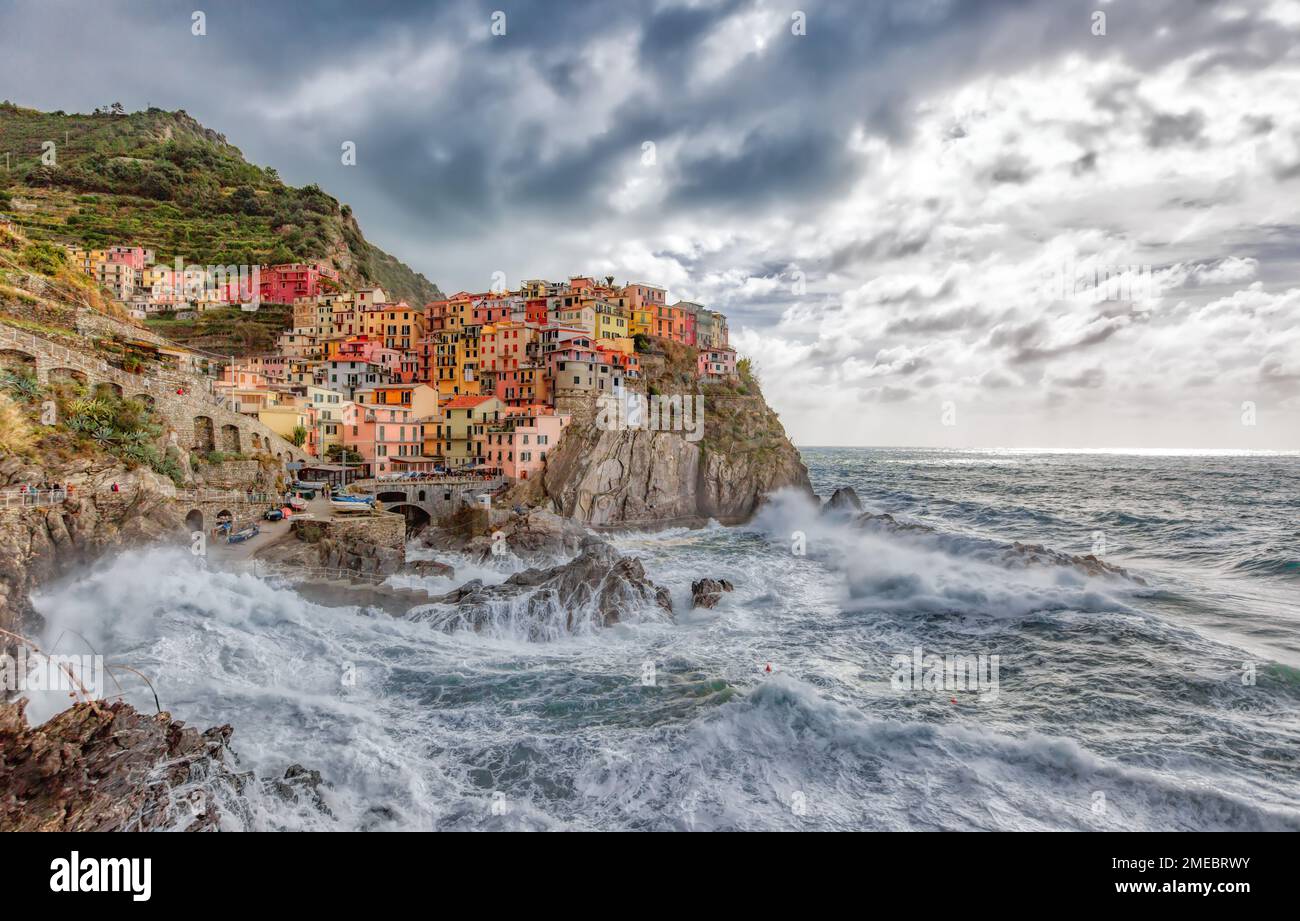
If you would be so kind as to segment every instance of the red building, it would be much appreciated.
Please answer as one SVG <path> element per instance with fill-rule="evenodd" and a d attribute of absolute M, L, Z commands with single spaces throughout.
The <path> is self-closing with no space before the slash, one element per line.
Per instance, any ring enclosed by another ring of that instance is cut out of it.
<path fill-rule="evenodd" d="M 338 274 L 335 270 L 319 264 L 284 264 L 260 268 L 260 300 L 267 303 L 292 304 L 297 297 L 314 297 L 321 293 L 321 279 L 338 280 Z"/>

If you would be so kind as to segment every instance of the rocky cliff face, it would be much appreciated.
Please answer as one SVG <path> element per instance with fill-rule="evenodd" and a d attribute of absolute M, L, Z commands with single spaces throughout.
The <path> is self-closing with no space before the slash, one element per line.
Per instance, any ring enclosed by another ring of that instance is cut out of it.
<path fill-rule="evenodd" d="M 330 814 L 321 793 L 321 776 L 298 765 L 291 766 L 282 778 L 263 780 L 237 770 L 237 759 L 229 744 L 233 729 L 227 724 L 201 733 L 165 712 L 146 717 L 126 703 L 80 702 L 38 727 L 28 726 L 23 701 L 0 704 L 0 831 L 128 831 L 171 830 L 198 831 L 251 827 L 247 796 L 254 786 L 307 812 Z"/>
<path fill-rule="evenodd" d="M 74 485 L 70 499 L 51 507 L 0 507 L 0 628 L 27 635 L 39 632 L 39 618 L 30 607 L 29 594 L 32 589 L 116 550 L 168 536 L 180 536 L 187 532 L 169 498 L 176 492 L 170 481 L 142 468 L 131 472 L 113 464 L 84 460 L 67 465 L 59 471 L 58 483 Z M 55 476 L 46 470 L 28 467 L 15 458 L 0 459 L 0 488 L 50 480 Z M 111 483 L 118 483 L 120 492 L 111 493 Z"/>
<path fill-rule="evenodd" d="M 766 403 L 754 382 L 742 387 L 705 386 L 704 437 L 691 442 L 683 432 L 636 429 L 608 430 L 593 421 L 574 422 L 549 458 L 543 482 L 546 494 L 556 511 L 593 527 L 660 527 L 701 525 L 711 518 L 728 525 L 748 521 L 769 493 L 788 486 L 813 494 L 806 469 L 776 415 Z"/>

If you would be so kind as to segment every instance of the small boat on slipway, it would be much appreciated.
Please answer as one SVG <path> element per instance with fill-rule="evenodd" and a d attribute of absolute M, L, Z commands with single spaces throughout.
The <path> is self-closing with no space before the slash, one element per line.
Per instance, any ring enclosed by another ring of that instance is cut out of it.
<path fill-rule="evenodd" d="M 371 497 L 336 495 L 330 499 L 330 507 L 337 512 L 354 512 L 369 511 L 373 509 L 375 500 Z"/>

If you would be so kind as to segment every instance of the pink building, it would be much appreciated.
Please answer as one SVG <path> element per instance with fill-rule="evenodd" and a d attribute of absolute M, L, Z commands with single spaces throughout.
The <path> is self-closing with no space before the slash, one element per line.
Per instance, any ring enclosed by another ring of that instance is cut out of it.
<path fill-rule="evenodd" d="M 143 272 L 145 268 L 154 262 L 154 252 L 141 247 L 121 246 L 114 246 L 107 249 L 106 261 L 113 264 L 122 264 L 131 266 L 138 272 Z"/>
<path fill-rule="evenodd" d="M 720 347 L 699 351 L 697 373 L 702 379 L 715 380 L 731 380 L 737 377 L 736 363 L 737 359 L 735 350 L 728 347 Z"/>
<path fill-rule="evenodd" d="M 338 273 L 332 269 L 320 264 L 280 264 L 282 265 L 260 267 L 260 298 L 263 302 L 285 304 L 292 304 L 297 297 L 313 297 L 321 293 L 321 279 L 338 280 Z"/>
<path fill-rule="evenodd" d="M 571 423 L 569 414 L 556 414 L 549 406 L 531 405 L 513 409 L 503 423 L 489 429 L 484 438 L 484 458 L 487 465 L 501 468 L 505 476 L 514 480 L 534 479 L 544 471 L 547 456 L 557 445 L 564 429 Z"/>
<path fill-rule="evenodd" d="M 434 465 L 433 458 L 423 458 L 424 428 L 412 409 L 374 404 L 359 404 L 356 418 L 350 427 L 345 427 L 345 443 L 347 448 L 360 454 L 364 464 L 369 465 L 371 476 L 382 476 L 401 471 L 432 470 Z"/>

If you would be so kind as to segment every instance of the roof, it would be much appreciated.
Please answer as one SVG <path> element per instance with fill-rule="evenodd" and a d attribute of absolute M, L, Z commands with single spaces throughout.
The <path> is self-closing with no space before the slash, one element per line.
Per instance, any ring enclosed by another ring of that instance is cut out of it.
<path fill-rule="evenodd" d="M 462 395 L 454 398 L 443 406 L 443 409 L 472 408 L 477 406 L 488 400 L 495 399 L 491 396 L 476 396 Z"/>

